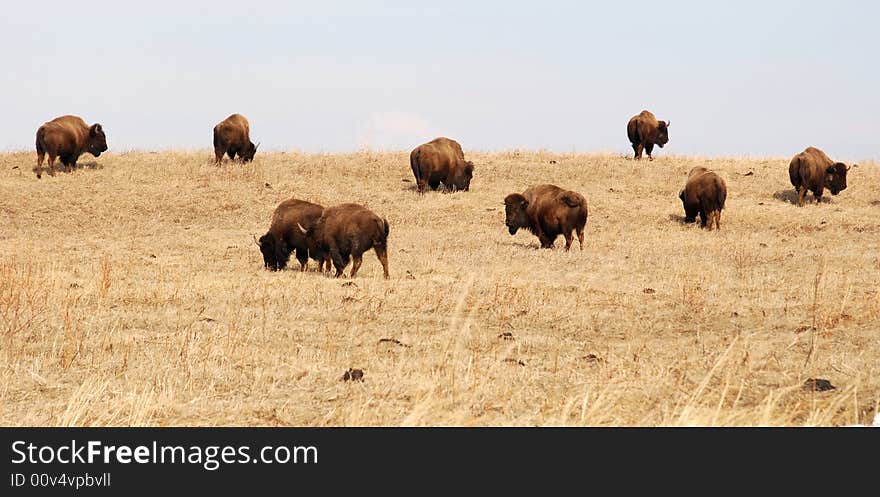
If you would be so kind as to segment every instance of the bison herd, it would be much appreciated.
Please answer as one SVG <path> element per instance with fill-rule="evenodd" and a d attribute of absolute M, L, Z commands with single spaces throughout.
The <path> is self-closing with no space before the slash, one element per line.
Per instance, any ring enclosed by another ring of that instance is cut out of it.
<path fill-rule="evenodd" d="M 294 252 L 302 272 L 306 270 L 310 258 L 318 262 L 319 271 L 329 271 L 331 261 L 339 278 L 352 260 L 351 277 L 355 277 L 362 263 L 364 253 L 373 248 L 382 266 L 385 279 L 389 279 L 388 252 L 389 221 L 360 204 L 348 203 L 327 207 L 292 197 L 275 207 L 269 230 L 256 242 L 263 256 L 265 268 L 275 271 L 284 269 Z M 552 248 L 559 234 L 566 239 L 565 250 L 569 250 L 576 232 L 581 251 L 584 243 L 584 231 L 588 217 L 588 201 L 580 193 L 549 184 L 530 187 L 521 193 L 511 193 L 504 198 L 505 224 L 512 236 L 520 229 L 526 229 L 538 238 L 542 248 Z M 74 170 L 79 156 L 87 152 L 96 157 L 108 149 L 106 136 L 100 123 L 89 125 L 78 116 L 65 115 L 43 124 L 36 132 L 37 164 L 35 170 L 37 178 L 41 178 L 43 163 L 48 154 L 49 175 L 55 176 L 55 160 L 59 159 L 69 173 Z M 449 191 L 468 191 L 475 171 L 474 163 L 465 159 L 460 143 L 448 138 L 440 137 L 416 147 L 410 154 L 410 164 L 419 194 L 438 189 L 442 183 Z M 797 193 L 797 206 L 804 206 L 807 191 L 811 191 L 818 205 L 826 187 L 835 196 L 847 187 L 846 176 L 850 166 L 832 160 L 818 148 L 809 147 L 791 159 L 788 176 Z M 704 167 L 695 167 L 689 173 L 679 197 L 683 205 L 686 222 L 693 223 L 698 215 L 702 226 L 709 230 L 721 228 L 721 215 L 727 196 L 727 187 L 723 178 Z M 252 161 L 258 148 L 251 140 L 248 120 L 240 114 L 232 114 L 213 128 L 214 162 L 220 164 L 224 155 L 245 162 Z M 651 112 L 645 110 L 627 121 L 627 135 L 637 161 L 645 152 L 651 161 L 654 145 L 662 148 L 668 143 L 670 122 L 657 119 Z"/>

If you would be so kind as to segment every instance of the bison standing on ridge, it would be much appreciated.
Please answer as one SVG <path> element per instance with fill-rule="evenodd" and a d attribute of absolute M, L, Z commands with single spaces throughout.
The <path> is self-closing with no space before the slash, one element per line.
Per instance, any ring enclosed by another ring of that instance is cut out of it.
<path fill-rule="evenodd" d="M 807 191 L 812 191 L 817 205 L 820 204 L 824 188 L 828 188 L 833 195 L 837 195 L 843 190 L 847 188 L 846 177 L 849 168 L 844 163 L 832 161 L 823 151 L 813 147 L 809 147 L 792 158 L 789 168 L 790 180 L 797 192 L 798 196 L 797 206 L 802 207 L 805 203 Z"/>
<path fill-rule="evenodd" d="M 685 221 L 689 223 L 695 222 L 697 214 L 699 214 L 702 227 L 712 230 L 713 222 L 717 229 L 721 229 L 720 222 L 721 212 L 724 207 L 727 195 L 726 183 L 720 176 L 704 167 L 693 167 L 689 173 L 684 190 L 680 191 L 679 197 L 682 201 L 686 217 Z"/>
<path fill-rule="evenodd" d="M 274 211 L 269 231 L 261 237 L 258 242 L 266 268 L 273 271 L 281 270 L 285 268 L 292 252 L 296 250 L 296 257 L 301 265 L 301 271 L 306 271 L 309 255 L 307 241 L 299 226 L 310 229 L 322 215 L 324 208 L 320 205 L 298 199 L 292 198 L 281 202 Z M 329 258 L 320 258 L 312 257 L 319 262 L 319 270 L 323 270 L 326 259 L 326 269 L 330 271 L 330 263 Z"/>
<path fill-rule="evenodd" d="M 341 277 L 344 269 L 352 257 L 354 262 L 351 272 L 351 278 L 355 277 L 362 263 L 363 253 L 373 248 L 383 267 L 385 280 L 389 278 L 387 251 L 387 239 L 389 235 L 389 223 L 365 207 L 358 204 L 348 203 L 326 208 L 321 216 L 310 229 L 299 225 L 300 230 L 308 240 L 310 256 L 318 260 L 322 260 L 329 256 L 336 269 L 336 278 Z"/>
<path fill-rule="evenodd" d="M 562 189 L 554 185 L 547 184 L 529 188 L 521 194 L 515 193 L 508 195 L 504 200 L 506 215 L 505 223 L 511 235 L 515 235 L 519 228 L 526 228 L 538 237 L 542 248 L 552 248 L 558 235 L 562 234 L 566 240 L 565 251 L 569 250 L 573 242 L 572 230 L 577 232 L 580 249 L 583 250 L 584 230 L 588 216 L 588 204 L 586 199 L 579 193 Z"/>
<path fill-rule="evenodd" d="M 213 140 L 215 155 L 215 164 L 220 164 L 224 154 L 228 155 L 230 160 L 234 160 L 237 153 L 242 162 L 252 161 L 259 145 L 255 145 L 250 139 L 249 132 L 249 122 L 245 117 L 239 114 L 232 114 L 213 128 Z"/>
<path fill-rule="evenodd" d="M 641 160 L 643 150 L 647 153 L 649 160 L 653 160 L 652 153 L 655 144 L 662 148 L 668 141 L 668 129 L 671 122 L 658 121 L 652 112 L 644 110 L 639 114 L 632 117 L 629 121 L 627 127 L 627 134 L 635 153 L 634 159 Z"/>
<path fill-rule="evenodd" d="M 54 163 L 58 156 L 68 173 L 73 170 L 80 155 L 87 152 L 96 157 L 108 149 L 106 141 L 106 137 L 101 125 L 97 123 L 89 126 L 80 117 L 72 115 L 65 115 L 47 122 L 39 127 L 36 134 L 37 165 L 35 171 L 37 178 L 41 178 L 42 168 L 45 155 L 48 154 L 49 175 L 54 176 L 55 171 Z"/>
<path fill-rule="evenodd" d="M 428 187 L 435 191 L 442 182 L 448 189 L 468 191 L 471 180 L 473 176 L 474 166 L 472 162 L 466 161 L 460 144 L 454 140 L 442 136 L 415 148 L 411 153 L 410 158 L 411 168 L 416 180 L 419 193 L 424 193 Z"/>

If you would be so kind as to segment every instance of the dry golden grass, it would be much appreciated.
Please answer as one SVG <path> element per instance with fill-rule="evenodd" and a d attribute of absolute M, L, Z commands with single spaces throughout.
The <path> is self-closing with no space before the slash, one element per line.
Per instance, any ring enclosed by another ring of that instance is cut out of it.
<path fill-rule="evenodd" d="M 705 159 L 659 155 L 654 163 L 604 155 L 571 155 L 540 152 L 467 153 L 477 166 L 471 192 L 415 194 L 406 153 L 305 154 L 263 153 L 251 164 L 211 165 L 211 151 L 199 152 L 134 152 L 82 158 L 83 169 L 36 180 L 34 152 L 0 154 L 0 425 L 334 425 L 832 426 L 871 422 L 880 400 L 880 257 L 880 175 L 876 164 L 866 162 L 850 172 L 849 188 L 826 204 L 795 207 L 785 159 Z M 291 195 L 328 205 L 351 201 L 363 203 L 390 221 L 390 281 L 382 280 L 380 264 L 370 251 L 356 280 L 330 278 L 315 272 L 266 272 L 252 236 L 264 233 L 275 205 Z M 585 251 L 538 250 L 537 238 L 523 231 L 511 238 L 503 224 L 503 196 L 537 183 L 553 183 L 582 192 L 591 204 Z M 699 164 L 716 170 L 728 181 L 729 197 L 719 233 L 680 223 L 683 211 L 677 195 L 690 168 Z M 838 389 L 825 392 L 805 392 L 801 385 L 809 377 L 828 378 Z M 347 368 L 363 368 L 364 382 L 341 382 Z"/>

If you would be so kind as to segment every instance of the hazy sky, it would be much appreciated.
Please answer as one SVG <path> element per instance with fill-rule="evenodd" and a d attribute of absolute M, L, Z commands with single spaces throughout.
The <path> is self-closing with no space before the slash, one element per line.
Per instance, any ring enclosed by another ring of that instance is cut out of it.
<path fill-rule="evenodd" d="M 407 150 L 440 134 L 458 139 L 466 150 L 548 149 L 560 152 L 630 151 L 625 129 L 628 118 L 645 108 L 671 123 L 669 145 L 660 153 L 751 156 L 789 156 L 813 144 L 841 161 L 880 157 L 880 68 L 876 62 L 878 1 L 773 1 L 699 2 L 666 0 L 613 2 L 495 1 L 390 2 L 170 1 L 129 2 L 115 1 L 11 2 L 4 5 L 0 29 L 2 47 L 0 150 L 32 150 L 36 127 L 55 116 L 71 113 L 104 125 L 111 151 L 134 149 L 210 148 L 212 126 L 235 111 L 250 118 L 252 139 L 264 148 L 335 152 L 362 148 Z"/>

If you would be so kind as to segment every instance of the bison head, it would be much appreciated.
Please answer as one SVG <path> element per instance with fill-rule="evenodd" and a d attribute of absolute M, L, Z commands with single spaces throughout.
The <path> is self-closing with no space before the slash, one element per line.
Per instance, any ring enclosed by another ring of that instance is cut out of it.
<path fill-rule="evenodd" d="M 96 123 L 89 128 L 89 134 L 87 147 L 87 151 L 91 154 L 96 157 L 100 156 L 100 154 L 108 149 L 106 141 L 106 137 L 101 125 Z"/>
<path fill-rule="evenodd" d="M 270 233 L 266 233 L 259 240 L 260 249 L 264 260 L 264 265 L 268 270 L 276 271 L 284 269 L 289 259 L 291 250 L 283 239 L 278 239 Z"/>
<path fill-rule="evenodd" d="M 250 141 L 243 151 L 239 154 L 243 162 L 247 162 L 252 161 L 258 148 L 259 144 L 256 145 L 251 142 Z"/>
<path fill-rule="evenodd" d="M 660 121 L 659 120 L 658 125 L 656 144 L 662 149 L 668 141 L 668 129 L 671 123 L 672 122 Z"/>
<path fill-rule="evenodd" d="M 842 191 L 847 188 L 846 177 L 847 172 L 849 169 L 845 164 L 838 162 L 828 168 L 826 172 L 825 186 L 830 190 L 833 195 L 837 195 Z"/>
<path fill-rule="evenodd" d="M 529 227 L 530 223 L 526 211 L 529 205 L 528 201 L 522 194 L 510 194 L 504 199 L 506 219 L 505 223 L 511 235 L 516 234 L 517 230 L 522 227 Z"/>
<path fill-rule="evenodd" d="M 457 169 L 450 179 L 450 189 L 454 191 L 468 191 L 471 180 L 473 176 L 474 164 L 470 161 L 464 161 Z"/>

